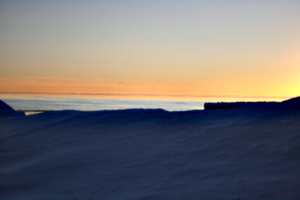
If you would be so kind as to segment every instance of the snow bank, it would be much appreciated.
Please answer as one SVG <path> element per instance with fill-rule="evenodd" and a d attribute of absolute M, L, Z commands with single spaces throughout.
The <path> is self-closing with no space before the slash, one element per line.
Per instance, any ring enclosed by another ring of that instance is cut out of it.
<path fill-rule="evenodd" d="M 0 118 L 1 135 L 0 156 L 0 175 L 1 199 L 126 199 L 130 200 L 145 199 L 221 199 L 228 200 L 239 199 L 244 200 L 275 199 L 299 199 L 300 195 L 300 163 L 299 159 L 300 153 L 300 118 L 299 99 L 270 106 L 254 106 L 225 110 L 211 110 L 179 112 L 169 112 L 162 110 L 150 110 L 136 109 L 130 110 L 86 112 L 70 111 L 49 112 L 28 116 L 21 116 Z"/>

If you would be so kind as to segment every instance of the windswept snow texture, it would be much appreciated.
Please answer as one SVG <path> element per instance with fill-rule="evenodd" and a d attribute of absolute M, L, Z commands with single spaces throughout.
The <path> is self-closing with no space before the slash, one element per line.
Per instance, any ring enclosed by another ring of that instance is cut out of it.
<path fill-rule="evenodd" d="M 137 109 L 131 110 L 87 112 L 69 111 L 48 112 L 29 116 L 21 116 L 0 118 L 1 135 L 0 154 L 0 195 L 1 199 L 48 199 L 90 199 L 113 200 L 117 199 L 136 200 L 142 199 L 169 200 L 179 199 L 188 200 L 270 200 L 300 200 L 300 107 L 296 100 L 269 106 L 254 106 L 224 110 L 212 110 L 177 112 L 167 112 L 163 110 L 147 110 Z"/>

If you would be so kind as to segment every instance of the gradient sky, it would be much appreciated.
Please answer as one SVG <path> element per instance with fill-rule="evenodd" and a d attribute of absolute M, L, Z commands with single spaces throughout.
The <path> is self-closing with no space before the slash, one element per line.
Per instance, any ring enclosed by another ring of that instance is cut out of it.
<path fill-rule="evenodd" d="M 0 0 L 0 92 L 92 93 L 184 95 L 231 95 L 254 96 L 299 96 L 300 88 L 300 0 L 253 0 L 249 1 L 231 0 L 116 0 L 54 0 L 50 1 L 36 0 Z"/>

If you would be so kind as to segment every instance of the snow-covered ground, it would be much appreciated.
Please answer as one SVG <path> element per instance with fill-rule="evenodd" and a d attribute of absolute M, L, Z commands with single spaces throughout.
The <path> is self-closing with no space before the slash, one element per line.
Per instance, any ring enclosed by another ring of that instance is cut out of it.
<path fill-rule="evenodd" d="M 128 110 L 84 112 L 76 111 L 64 111 L 48 112 L 28 116 L 8 114 L 0 115 L 0 199 L 90 199 L 113 200 L 118 199 L 131 200 L 148 199 L 161 200 L 188 199 L 225 200 L 258 200 L 262 199 L 282 200 L 300 200 L 300 99 L 296 98 L 282 103 L 258 105 L 235 109 L 170 112 L 162 110 L 148 110 L 138 109 Z"/>

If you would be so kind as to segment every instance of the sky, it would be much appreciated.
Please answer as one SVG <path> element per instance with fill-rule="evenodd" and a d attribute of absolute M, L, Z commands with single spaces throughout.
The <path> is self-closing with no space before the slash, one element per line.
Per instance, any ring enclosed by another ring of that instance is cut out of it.
<path fill-rule="evenodd" d="M 276 96 L 285 97 L 299 96 L 300 88 L 300 0 L 253 0 L 249 1 L 231 0 L 116 0 L 54 0 L 50 1 L 36 0 L 0 0 L 0 92 L 74 93 L 133 94 L 181 95 L 253 96 L 272 97 Z"/>

